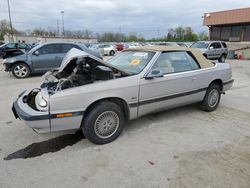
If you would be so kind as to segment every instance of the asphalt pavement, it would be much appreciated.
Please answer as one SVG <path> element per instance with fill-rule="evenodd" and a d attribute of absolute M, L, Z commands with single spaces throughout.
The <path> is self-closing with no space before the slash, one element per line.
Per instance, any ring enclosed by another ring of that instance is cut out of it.
<path fill-rule="evenodd" d="M 24 122 L 15 119 L 11 110 L 12 104 L 22 90 L 39 87 L 42 80 L 41 75 L 32 76 L 26 79 L 17 79 L 4 71 L 0 64 L 0 187 L 105 187 L 112 188 L 124 187 L 139 188 L 145 187 L 211 188 L 250 188 L 250 182 L 250 61 L 229 60 L 233 70 L 234 84 L 232 89 L 222 96 L 220 106 L 216 111 L 209 113 L 199 110 L 195 104 L 146 116 L 128 123 L 119 138 L 113 142 L 105 145 L 99 146 L 93 144 L 83 137 L 80 132 L 72 131 L 43 134 L 37 134 L 31 129 L 25 126 Z"/>

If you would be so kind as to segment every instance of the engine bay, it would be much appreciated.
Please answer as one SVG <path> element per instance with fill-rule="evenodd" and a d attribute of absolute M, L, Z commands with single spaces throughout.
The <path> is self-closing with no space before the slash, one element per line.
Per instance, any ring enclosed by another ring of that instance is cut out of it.
<path fill-rule="evenodd" d="M 93 83 L 99 81 L 103 81 L 123 77 L 128 75 L 124 73 L 117 70 L 104 65 L 93 59 L 88 57 L 83 57 L 85 58 L 77 58 L 73 59 L 66 65 L 62 71 L 60 71 L 56 70 L 47 72 L 44 76 L 45 80 L 42 84 L 40 88 L 46 88 L 49 93 L 49 94 L 53 94 L 58 91 L 64 90 L 68 88 L 71 88 L 80 86 Z"/>

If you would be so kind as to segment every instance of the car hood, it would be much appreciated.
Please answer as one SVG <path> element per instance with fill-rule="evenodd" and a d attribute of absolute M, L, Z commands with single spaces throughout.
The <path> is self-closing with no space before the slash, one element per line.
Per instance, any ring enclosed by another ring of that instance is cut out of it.
<path fill-rule="evenodd" d="M 205 48 L 194 48 L 197 49 L 202 52 L 204 52 L 208 50 Z"/>
<path fill-rule="evenodd" d="M 105 62 L 101 59 L 94 56 L 81 50 L 74 48 L 72 48 L 65 56 L 59 68 L 58 72 L 62 72 L 70 62 L 72 60 L 76 58 L 90 58 L 96 61 L 92 62 L 98 65 L 103 65 L 112 69 L 114 69 L 124 73 L 128 75 L 132 75 L 129 73 L 124 71 L 117 68 L 116 67 Z"/>

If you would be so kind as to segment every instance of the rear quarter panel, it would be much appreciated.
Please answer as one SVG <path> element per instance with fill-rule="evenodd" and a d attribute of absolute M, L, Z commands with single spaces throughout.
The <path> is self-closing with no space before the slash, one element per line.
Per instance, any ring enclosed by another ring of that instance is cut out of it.
<path fill-rule="evenodd" d="M 196 72 L 198 78 L 196 82 L 198 83 L 195 83 L 201 87 L 208 87 L 210 83 L 214 81 L 215 80 L 221 80 L 223 84 L 231 80 L 232 80 L 232 70 L 230 64 L 226 63 L 216 63 L 214 67 L 213 67 L 202 69 Z M 223 85 L 223 92 L 231 88 L 229 87 L 224 87 Z"/>

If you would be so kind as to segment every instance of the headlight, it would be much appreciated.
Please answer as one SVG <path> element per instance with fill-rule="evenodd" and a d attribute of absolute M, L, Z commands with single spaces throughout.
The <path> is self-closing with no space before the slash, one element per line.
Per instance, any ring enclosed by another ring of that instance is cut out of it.
<path fill-rule="evenodd" d="M 38 105 L 42 107 L 46 107 L 47 105 L 47 101 L 42 98 L 41 98 L 38 103 Z"/>
<path fill-rule="evenodd" d="M 35 102 L 36 106 L 38 110 L 45 111 L 46 109 L 47 111 L 48 101 L 43 97 L 41 92 L 40 92 L 36 95 Z"/>

